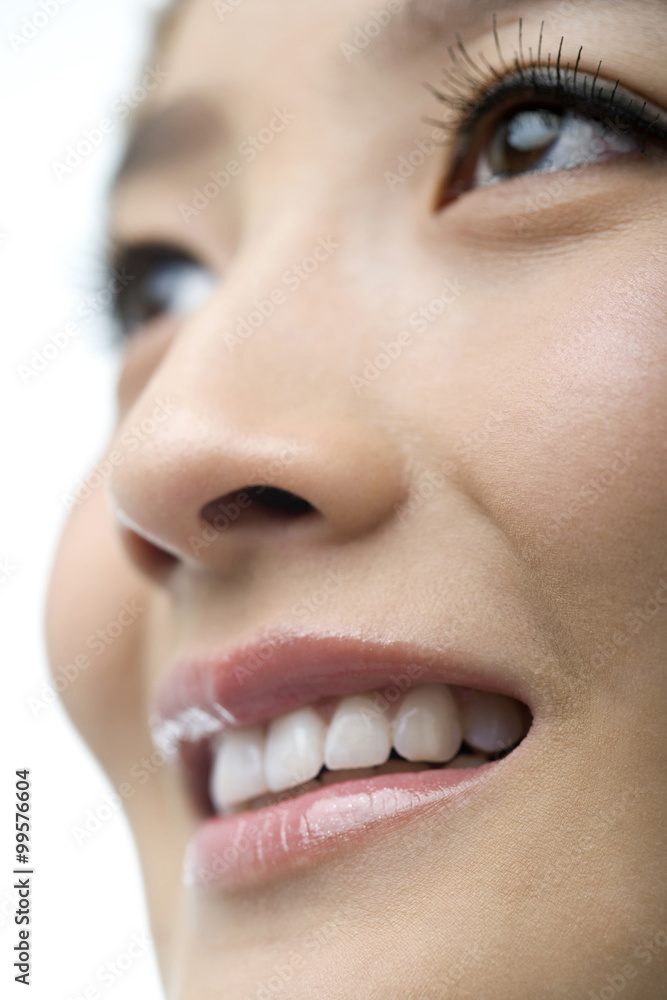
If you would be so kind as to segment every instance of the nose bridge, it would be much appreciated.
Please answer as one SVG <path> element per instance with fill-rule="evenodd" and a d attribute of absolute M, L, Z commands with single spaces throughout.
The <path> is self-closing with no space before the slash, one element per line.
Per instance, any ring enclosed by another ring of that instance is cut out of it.
<path fill-rule="evenodd" d="M 343 344 L 350 341 L 350 329 L 334 344 L 336 322 L 322 312 L 334 281 L 335 254 L 342 248 L 335 234 L 309 231 L 276 248 L 276 232 L 269 234 L 262 253 L 235 265 L 229 278 L 202 309 L 184 325 L 119 430 L 115 444 L 124 457 L 114 467 L 111 489 L 113 503 L 124 526 L 178 558 L 219 562 L 250 520 L 266 541 L 268 524 L 244 514 L 215 544 L 193 552 L 192 537 L 201 537 L 202 523 L 217 503 L 225 509 L 249 488 L 262 487 L 292 495 L 313 512 L 300 529 L 290 522 L 290 537 L 332 542 L 371 531 L 388 517 L 403 498 L 404 480 L 400 449 L 351 389 Z M 135 429 L 150 425 L 153 430 L 137 445 Z M 271 539 L 281 538 L 282 527 L 272 520 Z"/>
<path fill-rule="evenodd" d="M 235 286 L 231 289 L 224 311 L 219 315 L 221 340 L 228 352 L 237 355 L 237 364 L 242 365 L 245 357 L 257 363 L 262 355 L 271 358 L 273 364 L 282 355 L 287 357 L 292 345 L 297 345 L 301 352 L 316 343 L 319 355 L 326 346 L 318 337 L 320 329 L 327 317 L 322 308 L 323 304 L 330 306 L 334 287 L 339 286 L 341 238 L 321 228 L 305 227 L 298 239 L 284 239 L 279 225 L 263 236 L 261 253 L 254 254 L 250 248 L 242 257 Z M 262 346 L 259 350 L 237 351 L 251 340 Z"/>
<path fill-rule="evenodd" d="M 137 414 L 153 407 L 155 398 L 180 399 L 179 409 L 189 409 L 204 425 L 217 416 L 219 426 L 270 437 L 279 426 L 289 439 L 296 423 L 326 421 L 333 423 L 362 421 L 348 374 L 353 366 L 351 324 L 365 321 L 358 308 L 347 298 L 343 238 L 306 218 L 302 225 L 294 222 L 294 212 L 277 212 L 246 244 L 204 307 L 183 325 L 170 350 L 153 373 L 146 392 L 134 403 Z M 293 221 L 287 234 L 285 220 L 291 216 Z"/>

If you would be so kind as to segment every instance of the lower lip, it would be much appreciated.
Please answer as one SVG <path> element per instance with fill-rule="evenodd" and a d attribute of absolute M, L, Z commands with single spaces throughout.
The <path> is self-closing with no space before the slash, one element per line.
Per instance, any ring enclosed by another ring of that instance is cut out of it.
<path fill-rule="evenodd" d="M 455 806 L 484 784 L 488 775 L 502 762 L 497 760 L 473 769 L 434 769 L 404 774 L 385 775 L 348 781 L 314 790 L 271 806 L 226 817 L 216 817 L 206 821 L 191 840 L 186 853 L 185 879 L 187 884 L 210 889 L 230 890 L 265 883 L 318 863 L 345 850 L 352 843 L 361 844 L 376 835 L 400 827 L 408 820 Z"/>

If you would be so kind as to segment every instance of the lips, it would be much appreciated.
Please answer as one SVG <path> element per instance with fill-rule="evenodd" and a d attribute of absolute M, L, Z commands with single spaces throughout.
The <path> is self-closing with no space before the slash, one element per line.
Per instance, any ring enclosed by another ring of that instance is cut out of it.
<path fill-rule="evenodd" d="M 187 881 L 229 889 L 258 884 L 327 858 L 424 814 L 432 818 L 455 807 L 499 777 L 531 725 L 531 696 L 518 676 L 502 663 L 482 663 L 459 651 L 445 656 L 398 643 L 372 643 L 349 637 L 300 635 L 274 630 L 221 655 L 203 654 L 174 663 L 156 696 L 152 723 L 155 743 L 164 749 L 177 748 L 184 767 L 184 776 L 202 821 L 187 850 Z"/>

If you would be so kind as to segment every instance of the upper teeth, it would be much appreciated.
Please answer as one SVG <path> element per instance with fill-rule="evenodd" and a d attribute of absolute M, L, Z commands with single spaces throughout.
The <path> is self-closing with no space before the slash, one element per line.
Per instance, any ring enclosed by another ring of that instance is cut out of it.
<path fill-rule="evenodd" d="M 376 708 L 371 695 L 365 694 L 342 699 L 334 713 L 326 737 L 323 762 L 331 770 L 342 770 L 346 768 L 370 767 L 384 763 L 391 753 L 392 737 L 390 724 L 385 714 Z"/>
<path fill-rule="evenodd" d="M 406 693 L 391 718 L 370 693 L 340 698 L 329 724 L 315 706 L 302 707 L 274 719 L 267 725 L 230 729 L 223 735 L 215 753 L 210 783 L 210 795 L 216 809 L 222 813 L 230 806 L 298 786 L 316 777 L 324 765 L 331 771 L 374 767 L 388 761 L 392 746 L 406 761 L 444 763 L 456 757 L 463 739 L 473 749 L 493 753 L 511 746 L 524 735 L 525 723 L 519 703 L 505 696 L 477 691 L 459 708 L 448 686 L 426 683 Z"/>

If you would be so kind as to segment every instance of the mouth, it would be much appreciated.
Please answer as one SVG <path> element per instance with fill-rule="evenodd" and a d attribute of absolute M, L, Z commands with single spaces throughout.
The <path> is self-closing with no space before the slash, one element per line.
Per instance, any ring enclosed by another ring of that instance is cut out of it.
<path fill-rule="evenodd" d="M 444 658 L 396 644 L 376 644 L 340 637 L 265 633 L 255 641 L 219 656 L 197 656 L 175 664 L 157 694 L 151 726 L 156 746 L 178 757 L 186 787 L 200 822 L 186 852 L 185 882 L 207 888 L 232 889 L 265 882 L 314 864 L 420 815 L 456 808 L 503 770 L 530 730 L 533 720 L 530 693 L 503 666 L 475 663 L 463 654 Z"/>

